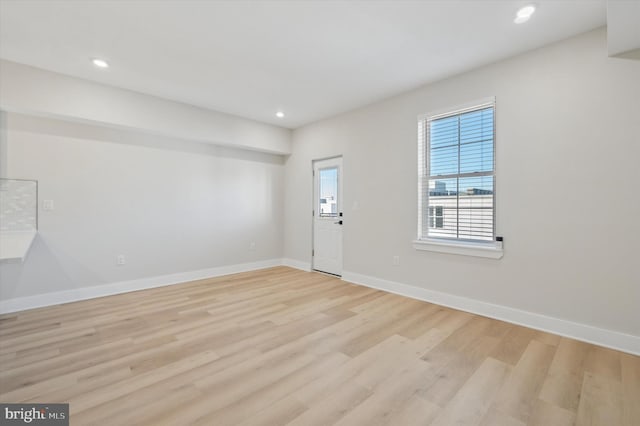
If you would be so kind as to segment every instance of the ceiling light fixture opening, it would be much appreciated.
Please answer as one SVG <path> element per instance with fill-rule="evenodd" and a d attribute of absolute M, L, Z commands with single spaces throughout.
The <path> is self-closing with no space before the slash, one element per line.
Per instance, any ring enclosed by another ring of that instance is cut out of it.
<path fill-rule="evenodd" d="M 521 8 L 517 11 L 516 16 L 514 20 L 514 22 L 518 24 L 523 23 L 529 20 L 537 8 L 533 5 L 528 5 Z"/>
<path fill-rule="evenodd" d="M 108 68 L 109 66 L 108 62 L 102 59 L 97 58 L 93 58 L 92 61 L 93 65 L 99 68 Z"/>
<path fill-rule="evenodd" d="M 276 114 L 276 115 L 278 118 L 282 118 L 284 117 L 284 113 L 282 111 L 278 111 Z"/>

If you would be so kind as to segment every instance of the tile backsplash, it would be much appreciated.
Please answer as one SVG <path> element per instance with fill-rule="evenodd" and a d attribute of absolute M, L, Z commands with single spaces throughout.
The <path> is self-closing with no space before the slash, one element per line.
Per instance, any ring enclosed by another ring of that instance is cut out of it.
<path fill-rule="evenodd" d="M 37 181 L 26 180 L 0 179 L 0 231 L 24 231 L 37 229 Z"/>

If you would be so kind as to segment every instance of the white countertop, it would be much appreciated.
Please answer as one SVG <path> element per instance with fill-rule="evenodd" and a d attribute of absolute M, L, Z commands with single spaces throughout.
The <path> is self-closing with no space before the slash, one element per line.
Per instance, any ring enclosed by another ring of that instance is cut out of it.
<path fill-rule="evenodd" d="M 36 230 L 31 230 L 27 231 L 4 231 L 0 232 L 0 261 L 16 261 L 23 262 L 36 236 L 37 232 Z"/>

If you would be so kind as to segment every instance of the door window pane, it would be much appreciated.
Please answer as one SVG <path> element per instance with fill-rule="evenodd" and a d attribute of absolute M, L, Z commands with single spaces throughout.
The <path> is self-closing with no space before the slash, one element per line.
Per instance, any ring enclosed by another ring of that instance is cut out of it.
<path fill-rule="evenodd" d="M 333 166 L 332 168 L 320 169 L 319 173 L 319 217 L 338 217 L 338 168 Z"/>

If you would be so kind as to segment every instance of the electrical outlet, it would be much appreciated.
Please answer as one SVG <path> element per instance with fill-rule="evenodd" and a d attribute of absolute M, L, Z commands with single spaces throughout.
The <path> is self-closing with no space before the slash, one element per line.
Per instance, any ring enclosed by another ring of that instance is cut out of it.
<path fill-rule="evenodd" d="M 392 262 L 393 266 L 399 266 L 400 262 L 400 257 L 396 255 L 394 257 L 393 255 Z"/>
<path fill-rule="evenodd" d="M 249 250 L 251 251 L 255 251 L 256 247 L 256 243 L 255 242 L 251 242 L 249 246 Z"/>
<path fill-rule="evenodd" d="M 119 254 L 121 255 L 118 255 L 116 260 L 116 264 L 120 266 L 123 265 L 125 265 L 126 261 L 125 256 L 123 254 Z"/>

